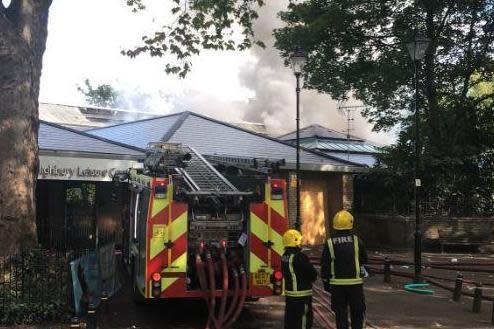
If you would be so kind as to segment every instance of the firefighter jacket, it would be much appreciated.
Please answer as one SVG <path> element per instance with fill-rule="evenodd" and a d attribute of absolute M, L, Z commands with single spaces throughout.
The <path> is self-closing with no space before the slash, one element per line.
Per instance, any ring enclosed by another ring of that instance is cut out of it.
<path fill-rule="evenodd" d="M 328 239 L 324 247 L 321 260 L 321 277 L 324 282 L 333 285 L 354 285 L 363 283 L 363 275 L 361 267 L 367 264 L 368 258 L 367 253 L 361 240 L 349 230 L 337 231 L 332 237 Z"/>
<path fill-rule="evenodd" d="M 299 247 L 287 247 L 282 257 L 282 270 L 284 281 L 285 296 L 290 297 L 303 297 L 312 295 L 312 283 L 317 279 L 317 272 L 314 267 L 310 262 L 307 256 L 303 253 Z"/>

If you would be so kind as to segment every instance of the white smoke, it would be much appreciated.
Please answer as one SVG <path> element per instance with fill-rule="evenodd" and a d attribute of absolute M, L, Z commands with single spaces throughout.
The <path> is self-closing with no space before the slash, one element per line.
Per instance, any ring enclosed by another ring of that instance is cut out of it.
<path fill-rule="evenodd" d="M 295 94 L 295 78 L 290 68 L 285 67 L 279 52 L 274 46 L 273 30 L 282 27 L 283 22 L 276 16 L 280 11 L 286 9 L 288 1 L 267 1 L 265 6 L 261 9 L 259 18 L 254 25 L 256 36 L 266 44 L 265 50 L 258 47 L 249 50 L 256 59 L 254 63 L 242 67 L 240 77 L 242 84 L 255 92 L 255 96 L 250 99 L 244 110 L 244 119 L 248 121 L 261 122 L 265 124 L 269 132 L 274 135 L 295 130 L 296 101 Z M 347 134 L 347 117 L 345 112 L 337 109 L 338 104 L 328 96 L 312 90 L 301 90 L 301 127 L 316 123 Z M 384 143 L 389 143 L 392 137 L 388 134 L 377 134 L 372 132 L 372 126 L 356 111 L 352 111 L 350 116 L 351 120 L 350 133 L 357 136 Z M 358 104 L 358 102 L 354 101 L 344 105 L 348 106 Z"/>

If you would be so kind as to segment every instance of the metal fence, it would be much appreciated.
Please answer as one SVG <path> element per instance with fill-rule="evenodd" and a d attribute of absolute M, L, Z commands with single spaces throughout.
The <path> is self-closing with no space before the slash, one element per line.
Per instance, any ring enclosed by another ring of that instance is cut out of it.
<path fill-rule="evenodd" d="M 415 199 L 413 189 L 408 185 L 403 185 L 391 184 L 384 179 L 380 180 L 373 180 L 364 176 L 359 176 L 354 179 L 354 209 L 356 212 L 372 214 L 387 214 L 409 216 L 415 214 Z M 494 216 L 494 195 L 464 195 L 452 193 L 440 193 L 436 191 L 423 191 L 420 197 L 420 209 L 422 214 L 427 216 L 448 217 L 490 217 Z"/>
<path fill-rule="evenodd" d="M 69 262 L 85 252 L 79 252 L 63 253 L 44 250 L 31 250 L 5 258 L 0 258 L 0 324 L 32 323 L 57 320 L 67 315 L 71 304 Z"/>

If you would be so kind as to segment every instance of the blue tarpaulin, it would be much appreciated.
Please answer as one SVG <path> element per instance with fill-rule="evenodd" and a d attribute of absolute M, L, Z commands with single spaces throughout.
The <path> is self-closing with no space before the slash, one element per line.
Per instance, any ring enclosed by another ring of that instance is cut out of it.
<path fill-rule="evenodd" d="M 74 308 L 76 316 L 83 316 L 87 311 L 87 305 L 90 303 L 96 306 L 100 303 L 100 296 L 104 290 L 110 297 L 121 287 L 117 277 L 117 272 L 116 259 L 114 255 L 114 244 L 109 244 L 96 251 L 91 251 L 86 255 L 75 260 L 70 263 L 71 272 L 73 287 L 73 292 Z"/>

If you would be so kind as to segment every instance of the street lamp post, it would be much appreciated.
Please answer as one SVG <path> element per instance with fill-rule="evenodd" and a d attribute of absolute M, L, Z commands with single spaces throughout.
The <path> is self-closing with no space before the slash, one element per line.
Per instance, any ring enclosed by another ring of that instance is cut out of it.
<path fill-rule="evenodd" d="M 420 168 L 420 133 L 418 99 L 418 83 L 417 70 L 418 62 L 423 59 L 427 51 L 430 41 L 429 39 L 423 37 L 415 36 L 414 40 L 406 44 L 413 62 L 414 68 L 414 98 L 415 140 L 415 150 L 414 173 L 415 178 L 414 185 L 415 207 L 415 235 L 414 258 L 415 269 L 414 282 L 418 283 L 422 281 L 422 262 L 421 258 L 422 250 L 422 237 L 420 211 L 420 196 L 419 189 L 421 186 L 421 181 L 419 172 Z"/>
<path fill-rule="evenodd" d="M 299 138 L 300 120 L 300 80 L 303 69 L 306 62 L 306 55 L 299 47 L 292 55 L 290 58 L 291 65 L 296 78 L 296 180 L 296 210 L 295 229 L 300 230 L 301 226 L 300 205 L 300 142 Z"/>

